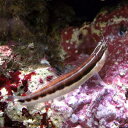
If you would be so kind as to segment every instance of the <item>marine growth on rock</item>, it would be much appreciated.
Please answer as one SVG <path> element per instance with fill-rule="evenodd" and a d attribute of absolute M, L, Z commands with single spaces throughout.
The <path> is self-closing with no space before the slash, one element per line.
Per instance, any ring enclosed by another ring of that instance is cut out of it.
<path fill-rule="evenodd" d="M 76 27 L 70 26 L 63 29 L 60 34 L 60 38 L 57 45 L 58 45 L 59 51 L 57 57 L 60 56 L 62 66 L 66 67 L 65 70 L 62 68 L 62 73 L 70 72 L 70 70 L 76 67 L 86 59 L 87 59 L 99 41 L 100 42 L 102 40 L 107 42 L 108 51 L 108 55 L 104 66 L 99 73 L 100 78 L 96 75 L 95 75 L 78 88 L 67 94 L 59 97 L 53 100 L 46 102 L 41 102 L 31 106 L 26 106 L 19 102 L 12 99 L 18 96 L 25 96 L 33 93 L 38 90 L 42 88 L 47 84 L 59 76 L 56 70 L 57 69 L 61 69 L 59 64 L 56 68 L 50 64 L 50 60 L 42 52 L 40 55 L 40 50 L 38 50 L 39 46 L 44 48 L 44 45 L 36 44 L 31 42 L 27 44 L 23 43 L 19 45 L 14 41 L 6 41 L 6 45 L 1 43 L 0 48 L 0 128 L 14 128 L 18 127 L 23 128 L 128 128 L 128 19 L 128 4 L 125 5 L 121 5 L 113 10 L 105 9 L 98 13 L 94 20 L 90 23 L 85 23 L 80 27 Z M 52 38 L 56 38 L 54 34 Z M 54 57 L 54 52 L 52 54 Z M 54 51 L 53 49 L 50 50 Z"/>

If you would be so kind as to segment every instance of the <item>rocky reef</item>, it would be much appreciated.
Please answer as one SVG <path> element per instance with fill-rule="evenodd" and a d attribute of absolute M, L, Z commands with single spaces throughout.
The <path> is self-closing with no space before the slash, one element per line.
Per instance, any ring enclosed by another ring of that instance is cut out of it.
<path fill-rule="evenodd" d="M 35 43 L 30 41 L 27 43 L 23 43 L 17 44 L 16 39 L 6 40 L 0 46 L 0 128 L 14 128 L 18 127 L 23 128 L 127 128 L 128 126 L 128 53 L 128 7 L 127 3 L 111 9 L 106 8 L 99 12 L 95 18 L 91 23 L 85 22 L 81 27 L 67 26 L 60 31 L 60 29 L 52 29 L 49 36 L 51 37 L 58 42 L 52 46 L 57 46 L 58 51 L 54 53 L 53 47 L 46 44 Z M 41 102 L 31 106 L 26 106 L 21 103 L 15 101 L 8 97 L 24 96 L 28 95 L 43 87 L 48 83 L 58 77 L 57 69 L 63 71 L 60 73 L 66 73 L 80 64 L 89 56 L 99 41 L 107 42 L 108 49 L 108 56 L 104 66 L 99 73 L 99 76 L 95 75 L 77 89 L 65 95 L 44 103 Z M 56 69 L 52 65 L 50 59 L 59 57 L 61 61 L 61 66 L 56 64 Z M 40 47 L 44 49 L 47 48 L 51 48 L 50 54 L 42 53 L 39 49 Z M 29 26 L 24 20 L 25 15 L 20 14 L 18 10 L 17 12 L 22 18 L 22 22 Z M 39 33 L 38 28 L 34 27 L 37 33 L 36 38 Z M 60 34 L 60 36 L 56 36 L 55 30 Z M 46 58 L 52 53 L 54 57 Z M 33 36 L 35 32 L 30 31 Z M 27 42 L 27 40 L 22 40 L 22 42 Z M 51 42 L 51 38 L 47 41 Z"/>

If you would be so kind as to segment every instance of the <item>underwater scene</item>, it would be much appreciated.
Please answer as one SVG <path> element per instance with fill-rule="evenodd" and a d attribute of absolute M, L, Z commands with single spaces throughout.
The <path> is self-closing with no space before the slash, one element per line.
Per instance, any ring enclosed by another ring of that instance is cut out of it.
<path fill-rule="evenodd" d="M 124 0 L 60 0 L 0 0 L 0 128 L 128 128 L 128 2 Z"/>

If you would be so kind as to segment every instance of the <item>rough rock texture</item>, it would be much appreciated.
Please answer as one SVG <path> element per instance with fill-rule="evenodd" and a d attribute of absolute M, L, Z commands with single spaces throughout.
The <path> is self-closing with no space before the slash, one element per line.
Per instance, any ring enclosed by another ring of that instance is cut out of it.
<path fill-rule="evenodd" d="M 127 19 L 128 13 L 128 5 L 124 5 L 126 6 L 121 6 L 112 10 L 105 10 L 98 14 L 92 23 L 88 24 L 86 23 L 80 28 L 75 28 L 71 27 L 67 28 L 62 31 L 62 40 L 60 43 L 62 50 L 62 57 L 64 57 L 64 64 L 67 65 L 76 66 L 86 58 L 91 52 L 99 41 L 107 41 L 108 49 L 109 53 L 106 61 L 104 66 L 99 74 L 101 79 L 96 75 L 89 79 L 85 84 L 81 86 L 77 89 L 61 97 L 49 102 L 36 104 L 35 106 L 28 107 L 16 102 L 12 102 L 8 97 L 9 94 L 15 96 L 19 95 L 23 96 L 33 92 L 38 89 L 43 87 L 48 82 L 56 77 L 56 73 L 54 69 L 50 66 L 46 67 L 43 66 L 39 67 L 31 67 L 16 71 L 9 72 L 9 76 L 0 75 L 0 84 L 2 85 L 0 88 L 0 96 L 1 100 L 0 105 L 0 127 L 10 127 L 33 128 L 38 127 L 43 128 L 47 127 L 54 128 L 54 127 L 61 128 L 127 128 L 128 126 L 128 62 L 128 31 L 127 33 L 128 23 Z M 42 59 L 41 63 L 46 63 L 47 61 Z M 2 50 L 3 55 L 6 50 Z M 1 50 L 3 46 L 2 45 L 0 48 Z"/>
<path fill-rule="evenodd" d="M 89 50 L 93 48 L 94 44 L 96 44 L 101 38 L 103 41 L 107 41 L 109 53 L 105 64 L 103 68 L 99 74 L 104 82 L 96 77 L 92 78 L 78 89 L 64 96 L 64 99 L 60 100 L 53 100 L 52 107 L 54 110 L 51 116 L 53 120 L 61 118 L 60 125 L 64 128 L 76 127 L 85 128 L 95 128 L 99 127 L 103 128 L 128 127 L 128 111 L 127 90 L 128 86 L 127 79 L 127 63 L 128 59 L 127 52 L 128 43 L 127 24 L 128 24 L 127 19 L 127 15 L 128 5 L 121 7 L 114 10 L 110 13 L 110 12 L 106 10 L 99 14 L 97 16 L 94 20 L 90 25 L 86 24 L 78 30 L 77 39 L 72 43 L 72 37 L 76 34 L 71 31 L 71 29 L 67 29 L 64 33 L 65 35 L 63 39 L 62 45 L 68 56 L 70 61 L 70 56 L 74 56 L 75 60 L 77 57 L 72 50 L 72 46 L 74 49 L 74 45 L 78 43 L 76 49 L 80 50 L 79 55 L 81 55 L 82 51 L 87 49 L 87 53 L 91 52 Z"/>

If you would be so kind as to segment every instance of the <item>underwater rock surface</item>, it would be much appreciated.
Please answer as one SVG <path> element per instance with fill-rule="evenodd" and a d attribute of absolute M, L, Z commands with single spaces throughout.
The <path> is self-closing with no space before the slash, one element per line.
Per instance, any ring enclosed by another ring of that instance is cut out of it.
<path fill-rule="evenodd" d="M 124 128 L 128 127 L 128 31 L 127 33 L 128 26 L 128 22 L 127 18 L 128 14 L 128 5 L 124 5 L 119 7 L 112 10 L 104 10 L 99 13 L 92 23 L 86 23 L 80 28 L 69 27 L 64 29 L 61 34 L 61 40 L 59 45 L 61 45 L 63 62 L 66 65 L 76 66 L 84 60 L 93 50 L 98 42 L 102 40 L 107 42 L 108 48 L 109 53 L 106 61 L 104 66 L 101 70 L 99 74 L 101 79 L 95 75 L 81 86 L 77 89 L 65 95 L 48 102 L 44 103 L 40 103 L 30 107 L 25 106 L 17 102 L 13 102 L 12 100 L 8 99 L 8 95 L 19 96 L 23 96 L 32 93 L 46 85 L 46 84 L 58 76 L 54 68 L 50 65 L 46 66 L 38 66 L 34 67 L 22 68 L 17 71 L 10 71 L 9 69 L 8 75 L 0 74 L 0 99 L 1 97 L 0 106 L 0 127 L 10 127 L 33 128 L 38 127 L 43 128 L 47 127 L 52 128 L 98 128 Z M 8 46 L 0 46 L 0 66 L 3 66 L 5 62 L 9 62 L 7 57 L 13 56 L 13 58 L 15 54 L 12 49 Z M 41 63 L 48 63 L 47 59 L 42 59 Z M 21 58 L 15 58 L 18 59 L 23 59 Z"/>

